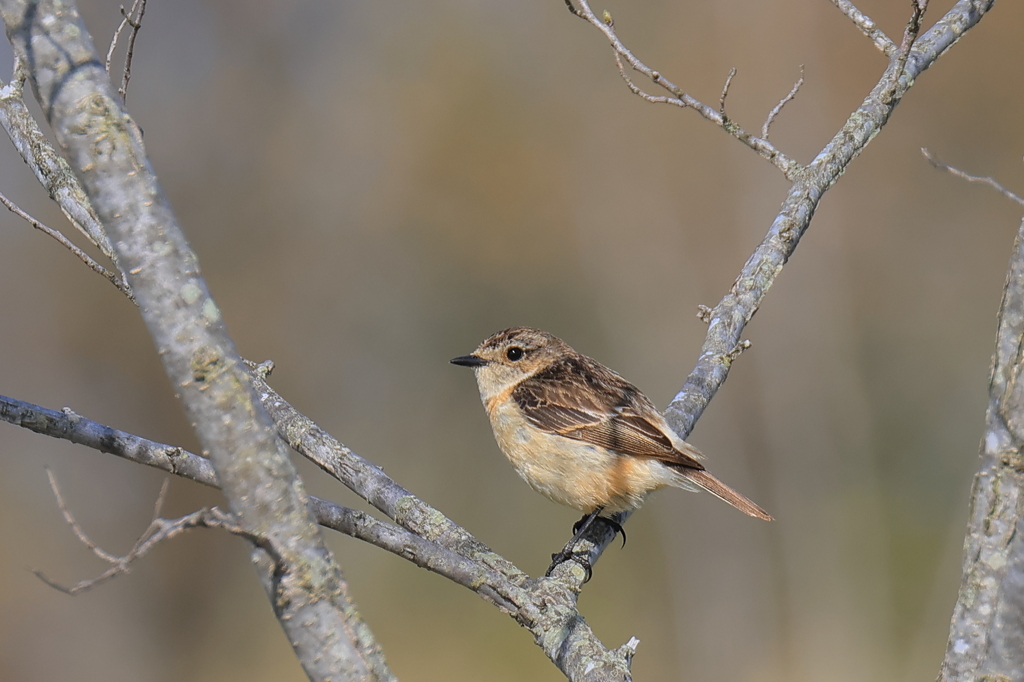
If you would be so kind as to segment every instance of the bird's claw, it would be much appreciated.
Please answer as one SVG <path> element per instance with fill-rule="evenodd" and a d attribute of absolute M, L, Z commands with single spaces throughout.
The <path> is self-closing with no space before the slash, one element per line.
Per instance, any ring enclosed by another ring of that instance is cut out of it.
<path fill-rule="evenodd" d="M 545 573 L 545 577 L 550 577 L 555 568 L 566 561 L 571 561 L 581 566 L 585 572 L 583 583 L 589 582 L 592 577 L 593 573 L 592 567 L 588 556 L 583 554 L 576 554 L 571 551 L 571 547 L 566 546 L 563 550 L 552 555 L 552 562 Z"/>

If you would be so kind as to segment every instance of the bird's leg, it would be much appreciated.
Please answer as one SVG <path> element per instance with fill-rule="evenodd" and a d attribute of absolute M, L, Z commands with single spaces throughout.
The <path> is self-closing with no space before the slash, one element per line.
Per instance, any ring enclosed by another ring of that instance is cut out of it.
<path fill-rule="evenodd" d="M 575 555 L 573 550 L 577 542 L 593 524 L 603 510 L 603 506 L 597 508 L 589 514 L 584 516 L 573 526 L 574 536 L 563 548 L 560 552 L 552 555 L 552 562 L 544 576 L 550 576 L 555 567 L 567 560 L 571 560 L 581 565 L 586 571 L 585 583 L 592 577 L 592 568 L 587 557 Z M 621 526 L 613 521 L 609 521 L 621 531 Z"/>
<path fill-rule="evenodd" d="M 622 546 L 624 549 L 626 542 L 626 534 L 623 527 L 616 521 L 608 517 L 598 517 L 600 521 L 606 523 L 616 533 L 622 535 Z M 573 527 L 573 532 L 576 533 L 581 532 L 576 538 L 577 540 L 585 530 L 580 531 L 580 529 L 584 524 L 589 522 L 591 515 L 588 514 L 583 516 L 580 520 L 575 523 Z"/>
<path fill-rule="evenodd" d="M 624 549 L 626 542 L 626 534 L 623 527 L 616 521 L 612 519 L 605 517 L 601 517 L 600 520 L 604 522 L 610 526 L 615 533 L 621 534 L 622 538 L 622 546 Z"/>

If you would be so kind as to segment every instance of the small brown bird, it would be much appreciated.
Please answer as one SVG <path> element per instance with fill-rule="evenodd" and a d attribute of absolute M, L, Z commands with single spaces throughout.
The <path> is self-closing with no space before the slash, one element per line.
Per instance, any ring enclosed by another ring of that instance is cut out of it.
<path fill-rule="evenodd" d="M 596 517 L 638 508 L 649 492 L 667 486 L 707 491 L 748 515 L 765 520 L 773 520 L 769 513 L 707 472 L 700 452 L 677 436 L 651 402 L 639 389 L 605 366 L 581 354 L 551 334 L 524 326 L 503 330 L 485 339 L 472 354 L 451 359 L 452 364 L 472 367 L 497 443 L 522 478 L 535 490 L 554 501 L 584 512 L 587 516 L 568 549 Z"/>

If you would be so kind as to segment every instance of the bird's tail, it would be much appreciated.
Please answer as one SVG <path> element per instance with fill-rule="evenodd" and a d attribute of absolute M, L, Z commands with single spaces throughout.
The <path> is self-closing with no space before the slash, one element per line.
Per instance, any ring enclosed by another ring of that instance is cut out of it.
<path fill-rule="evenodd" d="M 750 516 L 770 522 L 774 518 L 752 501 L 723 483 L 706 470 L 687 468 L 675 468 L 675 470 L 684 483 L 681 487 L 689 487 L 686 483 L 694 485 L 708 492 Z"/>

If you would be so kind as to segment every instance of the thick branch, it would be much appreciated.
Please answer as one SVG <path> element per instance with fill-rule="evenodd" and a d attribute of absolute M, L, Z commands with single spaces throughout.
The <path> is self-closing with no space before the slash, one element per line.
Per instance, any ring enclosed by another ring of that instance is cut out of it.
<path fill-rule="evenodd" d="M 169 377 L 180 396 L 204 450 L 209 451 L 231 511 L 245 530 L 273 547 L 275 556 L 268 557 L 264 549 L 254 549 L 268 597 L 310 679 L 393 680 L 378 645 L 351 601 L 341 572 L 309 513 L 305 492 L 269 419 L 255 401 L 246 374 L 186 240 L 148 162 L 138 129 L 121 107 L 89 35 L 73 4 L 57 1 L 2 0 L 0 8 L 15 53 L 29 68 L 34 93 L 68 160 L 104 226 L 135 295 Z"/>
<path fill-rule="evenodd" d="M 963 682 L 986 679 L 1019 679 L 1024 666 L 1024 493 L 1024 348 L 1024 224 L 1023 220 L 1016 236 L 1000 309 L 986 418 L 986 427 L 981 450 L 981 469 L 975 477 L 964 548 L 963 575 L 958 600 L 953 612 L 946 654 L 938 679 L 944 682 Z"/>

